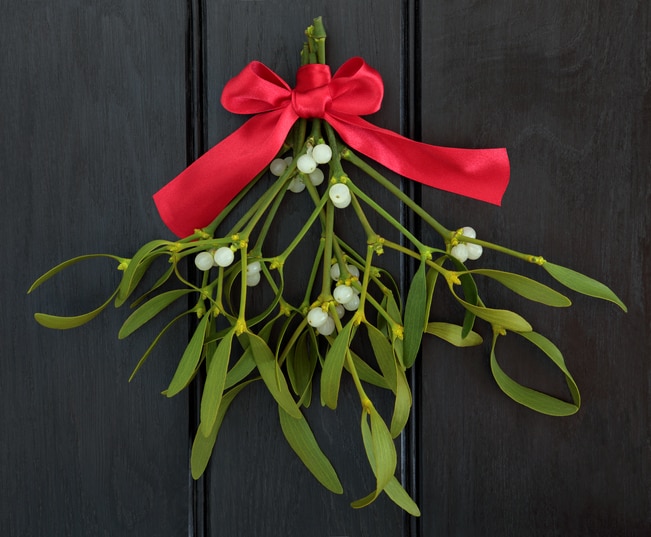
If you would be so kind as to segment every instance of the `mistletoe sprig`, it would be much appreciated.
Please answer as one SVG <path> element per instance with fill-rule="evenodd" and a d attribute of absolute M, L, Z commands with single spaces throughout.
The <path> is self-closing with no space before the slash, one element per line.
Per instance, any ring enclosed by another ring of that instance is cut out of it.
<path fill-rule="evenodd" d="M 193 315 L 198 322 L 164 395 L 171 397 L 185 389 L 203 368 L 205 376 L 200 407 L 200 422 L 191 451 L 192 476 L 197 480 L 207 468 L 223 419 L 236 396 L 251 383 L 262 381 L 277 404 L 279 422 L 286 440 L 317 480 L 334 494 L 344 492 L 337 473 L 318 444 L 302 411 L 311 404 L 317 384 L 321 404 L 336 409 L 343 373 L 350 375 L 360 399 L 360 426 L 364 449 L 376 481 L 374 490 L 351 505 L 364 508 L 383 492 L 404 510 L 417 517 L 421 512 L 395 476 L 397 461 L 394 439 L 402 433 L 409 418 L 413 398 L 406 374 L 417 358 L 423 334 L 431 334 L 459 347 L 480 345 L 483 338 L 473 329 L 476 321 L 485 321 L 492 330 L 490 361 L 492 374 L 500 388 L 515 401 L 543 414 L 569 416 L 580 409 L 580 393 L 560 350 L 516 312 L 489 307 L 479 291 L 478 277 L 490 278 L 527 299 L 553 307 L 567 307 L 572 303 L 564 294 L 523 275 L 487 268 L 469 268 L 466 262 L 478 260 L 485 248 L 541 267 L 559 283 L 575 292 L 614 302 L 626 311 L 625 305 L 608 287 L 582 274 L 547 261 L 541 256 L 523 253 L 477 238 L 473 228 L 447 229 L 345 144 L 326 120 L 301 118 L 293 127 L 277 157 L 243 189 L 209 225 L 178 241 L 154 240 L 143 245 L 130 259 L 110 254 L 83 255 L 59 264 L 34 282 L 29 293 L 67 267 L 90 258 L 105 257 L 114 261 L 123 275 L 116 289 L 100 307 L 83 315 L 68 317 L 37 313 L 34 318 L 45 327 L 63 329 L 77 327 L 93 319 L 111 303 L 123 307 L 141 287 L 147 273 L 161 271 L 152 287 L 132 302 L 133 312 L 124 322 L 117 336 L 124 339 L 180 301 L 193 306 L 168 321 L 136 364 L 132 379 L 167 331 L 179 321 Z M 510 332 L 523 337 L 544 352 L 564 376 L 571 403 L 518 384 L 500 368 L 495 349 L 500 338 Z M 269 251 L 268 233 L 293 193 L 309 198 L 314 208 L 292 240 L 282 251 Z M 378 188 L 384 188 L 440 237 L 440 245 L 424 244 L 368 194 Z M 291 255 L 305 252 L 308 233 L 316 227 L 321 232 L 309 278 L 300 304 L 287 298 L 294 282 L 284 272 Z M 377 264 L 378 257 L 389 251 L 416 259 L 418 266 L 404 300 L 391 275 Z M 446 288 L 465 313 L 462 325 L 429 321 L 435 288 Z M 302 64 L 325 63 L 325 32 L 320 17 L 306 31 L 307 39 L 302 52 Z M 365 251 L 355 251 L 339 232 L 336 222 L 342 211 L 355 214 L 366 239 Z M 367 391 L 369 384 L 384 389 L 394 397 L 391 419 L 381 415 Z M 377 234 L 368 214 L 373 213 L 405 237 L 402 245 Z M 250 298 L 260 284 L 271 288 L 271 299 L 261 308 L 252 309 Z M 261 178 L 276 177 L 264 194 L 251 200 L 250 190 Z M 345 169 L 370 177 L 372 187 L 364 190 Z M 246 212 L 232 225 L 225 224 L 233 209 L 247 203 Z M 193 261 L 200 274 L 195 283 L 185 276 L 188 259 Z M 168 260 L 163 271 L 159 259 Z M 369 353 L 357 352 L 367 346 Z"/>

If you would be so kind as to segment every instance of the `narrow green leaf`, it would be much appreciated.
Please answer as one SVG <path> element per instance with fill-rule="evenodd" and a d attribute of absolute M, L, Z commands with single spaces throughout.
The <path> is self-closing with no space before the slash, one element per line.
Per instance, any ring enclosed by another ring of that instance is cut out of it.
<path fill-rule="evenodd" d="M 278 366 L 274 354 L 263 339 L 251 332 L 247 332 L 246 337 L 250 346 L 253 357 L 262 379 L 270 393 L 280 406 L 291 416 L 297 419 L 301 418 L 302 414 L 291 394 L 290 390 L 284 375 Z"/>
<path fill-rule="evenodd" d="M 368 383 L 385 389 L 390 389 L 385 378 L 370 366 L 360 357 L 352 351 L 349 351 L 355 368 L 360 379 L 361 380 Z M 348 371 L 348 366 L 344 362 L 344 366 Z"/>
<path fill-rule="evenodd" d="M 468 272 L 470 273 L 483 275 L 497 281 L 514 292 L 529 300 L 538 302 L 553 307 L 567 307 L 571 305 L 571 301 L 566 296 L 551 288 L 541 283 L 527 277 L 518 274 L 490 269 L 476 269 Z"/>
<path fill-rule="evenodd" d="M 361 423 L 362 435 L 369 462 L 376 477 L 376 490 L 365 497 L 351 503 L 353 508 L 360 508 L 368 505 L 374 501 L 385 488 L 394 476 L 397 463 L 397 457 L 394 444 L 389 430 L 377 411 L 371 406 L 369 410 L 363 409 Z M 370 415 L 370 428 L 366 417 Z"/>
<path fill-rule="evenodd" d="M 130 335 L 150 320 L 175 301 L 193 291 L 192 289 L 178 289 L 165 292 L 152 298 L 143 304 L 126 319 L 119 331 L 118 338 L 123 339 Z"/>
<path fill-rule="evenodd" d="M 402 432 L 408 420 L 412 403 L 412 397 L 411 390 L 404 371 L 400 367 L 395 367 L 397 376 L 397 387 L 393 413 L 390 428 L 391 435 L 394 439 Z"/>
<path fill-rule="evenodd" d="M 351 320 L 344 326 L 342 330 L 335 339 L 331 347 L 326 354 L 323 366 L 320 384 L 321 388 L 321 401 L 330 408 L 335 409 L 337 405 L 341 375 L 346 354 L 348 350 L 353 325 Z"/>
<path fill-rule="evenodd" d="M 565 375 L 566 381 L 572 397 L 573 401 L 578 408 L 581 404 L 581 399 L 578 387 L 567 367 L 564 360 L 562 353 L 554 343 L 544 336 L 536 332 L 517 333 L 535 345 L 545 353 Z"/>
<path fill-rule="evenodd" d="M 201 424 L 197 431 L 192 447 L 191 456 L 191 472 L 194 479 L 199 479 L 205 470 L 212 454 L 218 433 L 226 413 L 230 405 L 236 396 L 243 388 L 255 380 L 253 379 L 235 387 L 223 395 L 216 420 L 212 428 L 207 436 L 202 433 Z"/>
<path fill-rule="evenodd" d="M 404 325 L 403 354 L 403 363 L 406 368 L 411 367 L 415 361 L 419 351 L 426 319 L 425 318 L 427 299 L 426 294 L 427 290 L 426 279 L 426 264 L 424 259 L 423 259 L 411 283 L 405 306 Z"/>
<path fill-rule="evenodd" d="M 74 258 L 67 260 L 57 265 L 38 278 L 30 287 L 27 292 L 29 294 L 45 282 L 64 269 L 81 261 L 96 258 L 103 258 L 101 257 L 112 259 L 119 263 L 122 262 L 122 258 L 109 254 L 88 254 L 86 255 L 78 256 Z"/>
<path fill-rule="evenodd" d="M 228 369 L 234 333 L 234 330 L 230 330 L 221 340 L 212 356 L 207 369 L 206 378 L 201 400 L 200 409 L 200 417 L 202 433 L 208 436 L 213 427 L 216 420 L 225 385 L 225 381 Z"/>
<path fill-rule="evenodd" d="M 498 337 L 497 333 L 493 339 L 490 360 L 491 370 L 498 385 L 503 392 L 515 401 L 537 412 L 554 416 L 566 416 L 574 414 L 579 410 L 580 402 L 578 398 L 578 390 L 569 372 L 564 372 L 569 385 L 570 379 L 575 389 L 571 390 L 574 404 L 568 403 L 557 398 L 533 389 L 524 386 L 515 381 L 511 378 L 502 370 L 497 361 L 495 350 L 496 342 Z M 536 337 L 531 341 L 539 341 Z"/>
<path fill-rule="evenodd" d="M 426 295 L 427 299 L 426 303 L 425 320 L 426 324 L 430 314 L 433 299 L 433 295 L 435 290 L 436 283 L 438 279 L 439 273 L 438 271 L 430 267 L 427 271 L 426 278 Z"/>
<path fill-rule="evenodd" d="M 316 367 L 317 359 L 316 353 L 310 352 L 310 348 L 308 342 L 309 334 L 306 330 L 298 339 L 295 346 L 287 357 L 288 373 L 293 388 L 298 396 L 299 395 L 301 404 L 309 406 L 312 390 L 312 381 Z M 290 372 L 290 360 L 292 363 L 293 381 Z"/>
<path fill-rule="evenodd" d="M 132 302 L 131 307 L 134 308 L 138 306 L 144 302 L 153 292 L 167 282 L 171 276 L 174 272 L 174 266 L 170 265 L 166 270 L 153 285 L 148 291 L 144 293 Z"/>
<path fill-rule="evenodd" d="M 425 332 L 440 338 L 453 345 L 459 347 L 466 347 L 480 345 L 483 341 L 482 337 L 477 333 L 473 331 L 469 332 L 464 338 L 462 334 L 463 327 L 461 326 L 444 322 L 431 322 L 427 324 Z"/>
<path fill-rule="evenodd" d="M 184 312 L 173 319 L 162 329 L 149 346 L 145 352 L 141 357 L 131 374 L 128 381 L 131 382 L 135 376 L 138 371 L 142 366 L 164 334 L 179 320 L 183 317 L 193 312 L 189 310 Z"/>
<path fill-rule="evenodd" d="M 397 389 L 396 366 L 395 359 L 392 345 L 382 333 L 374 326 L 367 322 L 364 322 L 367 332 L 376 360 L 389 388 L 395 394 Z"/>
<path fill-rule="evenodd" d="M 627 312 L 627 307 L 611 289 L 602 283 L 571 269 L 567 268 L 545 261 L 542 267 L 555 279 L 568 288 L 585 295 L 613 302 L 619 306 L 623 311 Z"/>
<path fill-rule="evenodd" d="M 288 443 L 301 460 L 306 467 L 323 486 L 332 492 L 338 494 L 343 494 L 343 488 L 337 475 L 332 465 L 320 448 L 307 422 L 303 416 L 297 419 L 289 415 L 279 406 L 278 408 L 281 428 Z"/>
<path fill-rule="evenodd" d="M 502 327 L 507 330 L 522 332 L 532 331 L 532 327 L 524 318 L 512 311 L 500 309 L 493 309 L 482 306 L 477 306 L 469 303 L 459 297 L 455 292 L 452 284 L 449 285 L 450 289 L 455 298 L 468 310 L 469 310 L 478 317 L 496 326 Z"/>
<path fill-rule="evenodd" d="M 167 397 L 171 397 L 177 394 L 184 389 L 194 376 L 201 358 L 202 350 L 206 332 L 211 316 L 207 314 L 202 317 L 193 335 L 180 360 L 175 373 L 165 393 Z"/>
<path fill-rule="evenodd" d="M 94 310 L 81 315 L 65 317 L 67 316 L 58 316 L 41 313 L 35 313 L 34 317 L 37 322 L 43 326 L 48 328 L 61 330 L 75 328 L 83 325 L 95 318 L 100 313 L 109 305 L 117 293 L 117 288 L 105 303 Z"/>
<path fill-rule="evenodd" d="M 394 475 L 384 488 L 384 492 L 400 507 L 413 516 L 420 516 L 420 511 L 417 505 L 407 493 Z M 362 436 L 365 449 L 371 468 L 375 473 L 375 460 L 372 448 L 372 435 L 367 423 L 362 423 Z M 356 502 L 352 507 L 362 507 L 372 502 L 376 496 L 375 491 L 366 497 Z"/>
<path fill-rule="evenodd" d="M 417 505 L 404 489 L 396 477 L 392 477 L 385 487 L 384 492 L 390 497 L 393 502 L 405 511 L 413 516 L 418 517 L 422 515 Z"/>
<path fill-rule="evenodd" d="M 228 372 L 226 377 L 224 389 L 227 389 L 233 386 L 245 378 L 254 370 L 256 366 L 251 349 L 247 348 L 233 366 Z"/>
<path fill-rule="evenodd" d="M 158 256 L 169 252 L 160 248 L 170 246 L 170 242 L 166 240 L 153 240 L 142 246 L 133 256 L 124 272 L 115 304 L 117 308 L 123 304 L 135 289 L 149 267 Z"/>
<path fill-rule="evenodd" d="M 376 464 L 376 487 L 378 491 L 383 490 L 387 484 L 394 475 L 397 464 L 397 456 L 392 436 L 386 424 L 375 408 L 371 406 L 370 414 L 373 448 L 373 452 Z"/>

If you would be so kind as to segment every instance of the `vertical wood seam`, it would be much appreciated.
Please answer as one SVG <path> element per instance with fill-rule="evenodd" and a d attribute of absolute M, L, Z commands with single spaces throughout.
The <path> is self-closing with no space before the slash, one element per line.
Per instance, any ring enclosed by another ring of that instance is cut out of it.
<path fill-rule="evenodd" d="M 205 8 L 204 0 L 187 0 L 186 39 L 185 105 L 186 109 L 186 164 L 191 164 L 205 152 L 205 135 L 206 123 L 205 119 L 204 62 L 204 36 L 205 32 L 204 19 Z M 192 476 L 190 466 L 188 463 L 188 537 L 206 537 L 206 495 L 208 490 L 204 477 L 195 481 Z M 188 386 L 188 462 L 190 459 L 193 439 L 199 425 L 202 378 L 204 374 L 200 371 L 196 379 Z M 200 284 L 200 277 L 193 264 L 187 264 L 189 280 L 196 284 Z M 188 342 L 196 327 L 197 321 L 188 323 Z M 190 308 L 195 304 L 188 303 Z"/>
<path fill-rule="evenodd" d="M 401 102 L 400 121 L 402 134 L 414 140 L 420 140 L 421 136 L 420 102 L 421 96 L 420 84 L 421 80 L 420 67 L 421 50 L 420 41 L 420 11 L 419 0 L 403 0 L 402 13 L 401 91 L 402 95 Z M 400 437 L 401 454 L 400 469 L 402 483 L 416 503 L 420 504 L 420 426 L 420 397 L 421 361 L 420 355 L 408 373 L 408 379 L 411 387 L 413 400 L 411 414 L 407 427 Z M 402 256 L 400 263 L 400 271 L 399 282 L 401 295 L 405 297 L 416 269 L 416 264 L 413 259 L 406 259 Z M 416 237 L 422 236 L 418 219 L 401 203 L 401 223 Z M 403 537 L 420 537 L 420 520 L 405 513 L 403 525 Z M 417 202 L 421 201 L 421 189 L 419 184 L 406 178 L 401 178 L 400 188 Z M 401 244 L 406 240 L 401 236 Z"/>

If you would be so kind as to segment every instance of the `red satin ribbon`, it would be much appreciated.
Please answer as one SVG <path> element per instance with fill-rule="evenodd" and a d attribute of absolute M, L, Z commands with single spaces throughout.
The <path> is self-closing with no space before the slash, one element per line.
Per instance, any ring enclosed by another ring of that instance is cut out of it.
<path fill-rule="evenodd" d="M 509 179 L 509 160 L 505 149 L 466 149 L 439 147 L 410 140 L 388 130 L 378 127 L 358 117 L 379 111 L 383 93 L 381 75 L 356 56 L 343 64 L 332 77 L 328 65 L 312 64 L 299 67 L 295 90 L 261 62 L 252 62 L 226 84 L 221 99 L 222 105 L 231 112 L 241 114 L 256 114 L 241 127 L 208 151 L 153 196 L 163 222 L 179 237 L 187 236 L 210 223 L 251 179 L 261 171 L 277 155 L 290 129 L 298 118 L 323 118 L 335 129 L 347 145 L 399 174 L 429 186 L 499 205 Z"/>

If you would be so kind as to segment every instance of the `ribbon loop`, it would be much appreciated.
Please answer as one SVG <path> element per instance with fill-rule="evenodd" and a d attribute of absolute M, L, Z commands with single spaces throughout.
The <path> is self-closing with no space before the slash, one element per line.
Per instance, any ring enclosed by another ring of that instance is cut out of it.
<path fill-rule="evenodd" d="M 346 61 L 332 77 L 329 66 L 318 64 L 305 65 L 298 69 L 296 86 L 293 90 L 277 74 L 260 62 L 252 62 L 226 84 L 220 101 L 227 110 L 241 114 L 256 114 L 241 127 L 207 152 L 156 193 L 154 199 L 161 218 L 174 233 L 181 237 L 191 235 L 195 229 L 207 226 L 252 178 L 265 168 L 281 148 L 293 124 L 300 118 L 322 118 L 336 130 L 347 145 L 403 176 L 430 186 L 499 205 L 509 179 L 509 160 L 505 149 L 463 149 L 440 147 L 413 141 L 363 120 L 359 116 L 374 113 L 380 108 L 383 92 L 381 76 L 361 58 L 356 57 Z"/>

